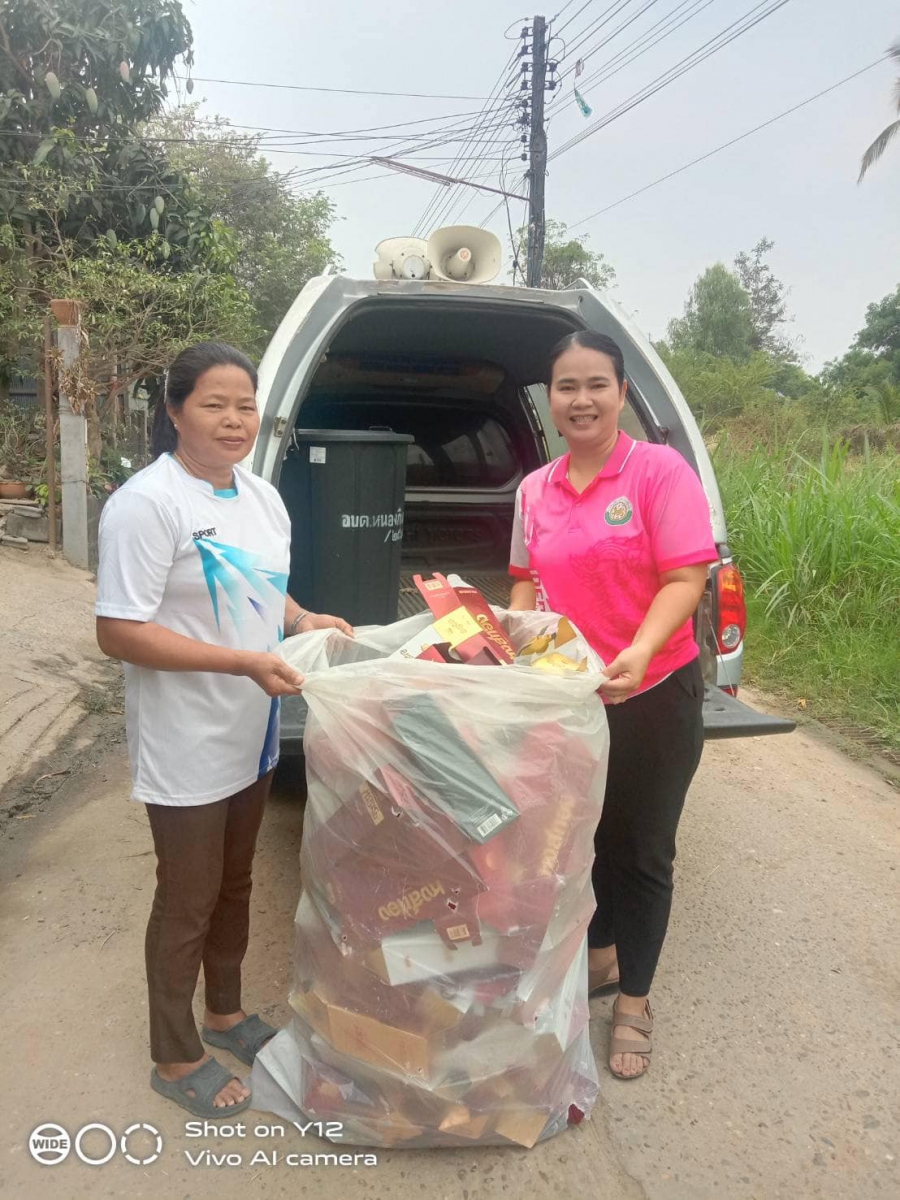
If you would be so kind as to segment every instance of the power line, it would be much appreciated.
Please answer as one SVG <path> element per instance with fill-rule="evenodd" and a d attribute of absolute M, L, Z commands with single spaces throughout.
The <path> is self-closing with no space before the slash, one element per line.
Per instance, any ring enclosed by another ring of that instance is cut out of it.
<path fill-rule="evenodd" d="M 580 8 L 558 29 L 554 31 L 557 36 L 575 20 L 589 7 L 592 0 L 587 0 L 587 2 Z"/>
<path fill-rule="evenodd" d="M 380 96 L 428 99 L 482 101 L 488 98 L 480 96 L 448 94 L 418 93 L 372 90 L 294 85 L 266 82 L 190 76 L 195 82 L 212 83 L 250 87 L 307 92 L 347 94 L 369 96 Z M 182 82 L 188 77 L 178 77 Z"/>
<path fill-rule="evenodd" d="M 551 161 L 595 132 L 617 119 L 700 63 L 786 4 L 789 0 L 778 0 L 774 7 L 759 16 L 753 21 L 736 30 L 745 21 L 768 1 L 763 0 L 757 5 L 684 58 L 596 122 L 557 149 L 549 157 Z M 491 221 L 501 205 L 496 205 L 480 224 L 482 228 Z"/>
<path fill-rule="evenodd" d="M 884 62 L 886 58 L 882 57 L 793 106 L 668 173 L 589 215 L 567 226 L 570 229 L 586 223 L 699 164 L 810 104 L 822 97 L 832 92 Z"/>
<path fill-rule="evenodd" d="M 655 47 L 712 4 L 716 0 L 680 0 L 676 7 L 615 54 L 581 82 L 580 89 L 583 94 L 593 83 L 604 83 Z M 572 97 L 561 94 L 558 100 L 551 110 L 551 115 L 557 115 Z M 683 18 L 666 29 L 662 27 L 679 15 Z M 683 12 L 685 5 L 695 5 L 687 13 Z M 572 73 L 565 72 L 560 83 Z M 629 52 L 636 48 L 635 53 L 628 57 Z M 654 39 L 652 35 L 658 32 L 659 36 Z M 604 75 L 611 66 L 615 68 Z M 615 35 L 611 34 L 607 42 Z"/>
<path fill-rule="evenodd" d="M 484 141 L 485 134 L 497 129 L 506 125 L 509 112 L 499 107 L 503 91 L 508 85 L 509 79 L 508 70 L 516 57 L 514 51 L 505 65 L 492 91 L 496 96 L 492 106 L 486 106 L 480 121 L 471 132 L 457 154 L 457 158 L 450 168 L 451 173 L 463 174 L 480 161 L 474 152 L 480 142 Z M 446 214 L 455 202 L 460 188 L 451 188 L 448 194 L 442 195 L 439 186 L 434 192 L 416 226 L 416 231 L 428 232 L 428 227 L 442 223 L 442 214 Z M 500 120 L 495 119 L 502 112 Z"/>
<path fill-rule="evenodd" d="M 630 4 L 632 0 L 619 0 L 618 6 L 614 4 L 584 29 L 578 39 L 568 46 L 564 58 L 571 58 L 579 48 L 589 41 L 593 33 L 597 32 L 623 11 Z M 639 18 L 647 8 L 651 7 L 660 0 L 648 0 L 644 7 L 634 14 L 626 24 L 630 23 Z M 577 55 L 579 59 L 589 57 L 595 50 L 586 53 Z M 571 74 L 575 69 L 574 65 L 565 74 Z M 609 37 L 614 37 L 619 30 L 615 30 Z M 606 42 L 600 42 L 601 47 Z"/>
<path fill-rule="evenodd" d="M 550 22 L 551 25 L 570 7 L 574 0 L 568 0 L 559 11 L 555 15 Z"/>
<path fill-rule="evenodd" d="M 472 155 L 466 156 L 466 152 L 485 124 L 489 122 L 501 100 L 501 94 L 508 85 L 510 69 L 517 59 L 517 53 L 514 48 L 501 70 L 483 107 L 481 116 L 469 137 L 458 153 L 457 158 L 451 166 L 449 173 L 464 171 L 471 163 Z M 441 194 L 443 190 L 438 184 L 413 230 L 414 237 L 420 230 L 427 233 L 429 225 L 436 225 L 435 214 L 442 211 L 446 211 L 448 204 L 452 203 L 453 189 L 449 198 Z"/>
<path fill-rule="evenodd" d="M 751 10 L 667 71 L 663 73 L 640 90 L 558 148 L 550 156 L 551 160 L 557 158 L 596 132 L 605 127 L 688 72 L 785 6 L 790 0 L 778 0 L 765 12 L 751 20 L 747 19 L 767 1 L 763 0 Z M 743 21 L 748 21 L 740 29 L 734 29 Z M 731 31 L 730 36 L 723 36 Z"/>
<path fill-rule="evenodd" d="M 578 55 L 578 61 L 585 63 L 603 48 L 616 38 L 621 32 L 640 18 L 647 11 L 660 0 L 647 0 L 643 7 L 639 9 L 588 50 Z M 561 75 L 559 83 L 574 75 L 577 67 L 577 61 Z M 581 82 L 580 88 L 585 88 L 587 80 Z M 690 0 L 681 0 L 680 7 Z M 611 15 L 618 15 L 618 12 Z"/>

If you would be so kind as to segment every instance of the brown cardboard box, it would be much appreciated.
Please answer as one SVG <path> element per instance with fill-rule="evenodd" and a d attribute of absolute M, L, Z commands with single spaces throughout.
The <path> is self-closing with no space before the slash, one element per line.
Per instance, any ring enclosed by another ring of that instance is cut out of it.
<path fill-rule="evenodd" d="M 295 989 L 290 996 L 289 1002 L 294 1011 L 318 1033 L 323 1037 L 330 1040 L 330 1022 L 328 1006 L 327 1002 L 314 990 L 303 991 Z"/>
<path fill-rule="evenodd" d="M 448 1108 L 438 1127 L 439 1131 L 464 1138 L 477 1139 L 481 1138 L 487 1130 L 494 1115 L 490 1113 L 474 1113 L 463 1104 L 454 1104 Z"/>
<path fill-rule="evenodd" d="M 525 1107 L 503 1109 L 498 1112 L 494 1122 L 494 1131 L 524 1147 L 531 1148 L 536 1144 L 548 1121 L 550 1115 L 546 1110 Z"/>
<path fill-rule="evenodd" d="M 382 1139 L 386 1146 L 391 1146 L 411 1140 L 426 1132 L 425 1127 L 415 1124 L 400 1112 L 394 1111 L 373 1123 L 373 1128 Z"/>
<path fill-rule="evenodd" d="M 427 1078 L 430 1073 L 432 1061 L 432 1049 L 428 1038 L 336 1005 L 328 1004 L 328 1013 L 331 1044 L 339 1051 L 364 1060 L 375 1066 L 403 1074 Z"/>
<path fill-rule="evenodd" d="M 430 1033 L 443 1032 L 457 1027 L 464 1018 L 465 1012 L 445 998 L 436 990 L 429 987 L 424 990 L 419 1000 L 417 1011 L 421 1019 L 424 1030 Z"/>

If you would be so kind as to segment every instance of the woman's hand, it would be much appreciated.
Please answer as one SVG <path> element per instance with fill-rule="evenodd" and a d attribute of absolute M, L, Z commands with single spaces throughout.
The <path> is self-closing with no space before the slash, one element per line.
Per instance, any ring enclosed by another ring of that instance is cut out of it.
<path fill-rule="evenodd" d="M 621 703 L 634 693 L 641 686 L 650 662 L 653 656 L 651 650 L 639 645 L 632 645 L 621 652 L 604 670 L 608 681 L 601 686 L 599 692 L 611 703 Z"/>
<path fill-rule="evenodd" d="M 304 677 L 287 664 L 284 660 L 274 653 L 256 652 L 239 652 L 237 674 L 251 679 L 270 697 L 288 696 L 300 694 Z"/>
<path fill-rule="evenodd" d="M 343 619 L 332 615 L 312 613 L 310 612 L 297 624 L 296 633 L 303 633 L 321 629 L 334 628 L 350 637 L 354 636 L 353 627 Z"/>

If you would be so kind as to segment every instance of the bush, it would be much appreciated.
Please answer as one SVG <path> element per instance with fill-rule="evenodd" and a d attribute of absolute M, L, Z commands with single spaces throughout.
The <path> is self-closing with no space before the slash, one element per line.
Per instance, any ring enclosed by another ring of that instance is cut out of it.
<path fill-rule="evenodd" d="M 725 441 L 716 449 L 715 463 L 729 524 L 729 538 L 747 585 L 760 634 L 756 644 L 752 625 L 747 642 L 750 668 L 764 686 L 809 692 L 822 704 L 822 713 L 848 715 L 859 723 L 874 727 L 893 745 L 900 747 L 900 489 L 895 455 L 852 457 L 846 443 L 824 444 L 816 461 L 790 449 L 742 452 Z"/>

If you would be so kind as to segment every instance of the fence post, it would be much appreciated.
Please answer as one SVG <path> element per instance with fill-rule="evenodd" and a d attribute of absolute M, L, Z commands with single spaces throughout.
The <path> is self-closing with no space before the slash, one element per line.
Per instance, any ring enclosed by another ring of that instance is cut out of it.
<path fill-rule="evenodd" d="M 84 414 L 73 407 L 72 400 L 66 389 L 66 373 L 74 367 L 80 355 L 80 307 L 74 301 L 51 301 L 51 307 L 58 322 L 57 342 L 60 353 L 59 401 L 61 485 L 63 518 L 63 552 L 66 559 L 75 566 L 90 569 L 88 530 L 88 470 L 87 423 Z"/>

